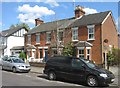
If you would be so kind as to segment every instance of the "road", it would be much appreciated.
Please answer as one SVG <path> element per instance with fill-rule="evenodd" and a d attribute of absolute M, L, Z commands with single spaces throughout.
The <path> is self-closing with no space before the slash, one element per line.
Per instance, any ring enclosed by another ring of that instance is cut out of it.
<path fill-rule="evenodd" d="M 83 85 L 84 84 L 80 85 L 82 84 L 73 83 L 66 81 L 62 81 L 64 80 L 60 81 L 62 80 L 56 81 L 49 81 L 46 77 L 46 76 L 42 74 L 30 73 L 32 72 L 28 73 L 13 73 L 9 71 L 2 71 L 2 86 L 79 86 L 81 88 L 90 88 Z"/>

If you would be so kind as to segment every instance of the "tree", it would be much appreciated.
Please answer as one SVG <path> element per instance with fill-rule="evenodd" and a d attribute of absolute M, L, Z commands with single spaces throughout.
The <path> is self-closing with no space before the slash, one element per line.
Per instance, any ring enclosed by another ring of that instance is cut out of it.
<path fill-rule="evenodd" d="M 22 51 L 19 55 L 19 59 L 20 58 L 24 60 L 26 57 L 25 53 L 23 52 Z"/>
<path fill-rule="evenodd" d="M 10 29 L 14 28 L 16 26 L 12 24 L 10 27 Z"/>
<path fill-rule="evenodd" d="M 63 53 L 61 53 L 65 56 L 73 56 L 74 54 L 74 46 L 72 42 L 69 42 L 63 49 Z"/>

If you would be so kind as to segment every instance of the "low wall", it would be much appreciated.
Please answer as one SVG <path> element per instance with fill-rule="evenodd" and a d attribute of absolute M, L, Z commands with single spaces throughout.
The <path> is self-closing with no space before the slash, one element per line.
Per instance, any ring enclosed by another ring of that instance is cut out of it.
<path fill-rule="evenodd" d="M 44 67 L 45 65 L 45 63 L 34 62 L 30 62 L 28 63 L 32 66 L 39 67 Z"/>

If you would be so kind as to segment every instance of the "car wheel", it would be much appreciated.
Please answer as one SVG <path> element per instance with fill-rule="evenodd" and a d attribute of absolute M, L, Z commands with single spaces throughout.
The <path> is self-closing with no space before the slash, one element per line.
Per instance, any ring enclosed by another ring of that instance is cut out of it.
<path fill-rule="evenodd" d="M 12 70 L 15 74 L 17 71 L 15 67 L 13 67 Z"/>
<path fill-rule="evenodd" d="M 97 86 L 98 86 L 97 78 L 94 76 L 88 76 L 87 81 L 87 85 L 92 87 Z"/>
<path fill-rule="evenodd" d="M 49 80 L 55 80 L 56 79 L 56 75 L 55 72 L 51 71 L 48 73 L 48 76 Z"/>

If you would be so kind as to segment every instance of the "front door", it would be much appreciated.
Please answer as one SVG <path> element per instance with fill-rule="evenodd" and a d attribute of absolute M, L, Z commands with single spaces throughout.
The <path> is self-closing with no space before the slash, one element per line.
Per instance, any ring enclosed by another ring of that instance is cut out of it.
<path fill-rule="evenodd" d="M 45 63 L 47 61 L 48 57 L 48 49 L 45 49 Z"/>

